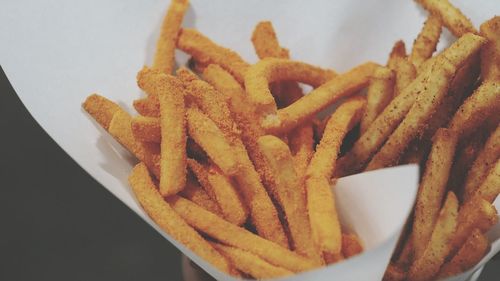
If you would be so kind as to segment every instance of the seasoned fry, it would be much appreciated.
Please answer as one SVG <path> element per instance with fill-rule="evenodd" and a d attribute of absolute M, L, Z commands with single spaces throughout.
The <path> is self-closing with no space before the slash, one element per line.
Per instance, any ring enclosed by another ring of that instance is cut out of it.
<path fill-rule="evenodd" d="M 458 68 L 471 56 L 480 49 L 485 42 L 484 38 L 473 34 L 466 34 L 458 40 L 444 52 L 440 56 L 436 61 L 433 68 L 440 73 L 429 78 L 428 85 L 416 98 L 414 103 L 403 120 L 379 151 L 374 156 L 368 165 L 366 169 L 371 170 L 389 166 L 396 164 L 400 156 L 411 140 L 421 134 L 425 128 L 426 124 L 446 94 L 449 87 L 450 82 Z"/>
<path fill-rule="evenodd" d="M 498 82 L 500 79 L 500 16 L 496 16 L 491 19 L 483 23 L 480 27 L 480 34 L 484 37 L 488 39 L 488 43 L 484 47 L 481 52 L 481 73 L 484 80 L 493 80 Z"/>
<path fill-rule="evenodd" d="M 143 98 L 135 100 L 134 99 L 133 105 L 137 112 L 142 115 L 145 116 L 154 117 L 158 117 L 160 116 L 159 107 L 159 101 L 156 99 L 151 98 L 153 97 L 145 97 L 147 98 Z"/>
<path fill-rule="evenodd" d="M 185 188 L 179 193 L 179 195 L 189 200 L 203 208 L 217 215 L 221 216 L 223 215 L 221 209 L 216 201 L 212 200 L 206 191 L 201 188 L 194 180 L 188 177 L 187 179 Z"/>
<path fill-rule="evenodd" d="M 86 99 L 82 106 L 86 110 L 104 129 L 108 130 L 110 122 L 113 117 L 114 113 L 122 109 L 118 105 L 103 97 L 97 94 L 92 94 Z"/>
<path fill-rule="evenodd" d="M 478 33 L 469 19 L 463 15 L 461 11 L 457 8 L 452 5 L 448 0 L 415 0 L 419 3 L 427 10 L 431 13 L 439 16 L 442 21 L 443 25 L 453 33 L 456 37 L 460 37 L 467 33 Z"/>
<path fill-rule="evenodd" d="M 134 167 L 129 177 L 129 182 L 137 199 L 146 212 L 159 227 L 178 241 L 201 257 L 209 262 L 222 271 L 228 273 L 231 271 L 229 262 L 221 255 L 174 211 L 164 200 L 162 196 L 156 188 L 145 165 L 141 163 Z"/>
<path fill-rule="evenodd" d="M 227 153 L 233 150 L 224 135 L 212 120 L 198 109 L 192 107 L 187 109 L 186 116 L 189 134 L 203 149 L 208 155 L 221 169 L 226 175 L 230 176 L 234 175 L 238 172 L 239 166 L 237 161 L 233 153 Z"/>
<path fill-rule="evenodd" d="M 181 67 L 176 70 L 176 74 L 177 78 L 181 80 L 186 88 L 186 84 L 188 84 L 193 81 L 198 80 L 199 80 L 199 77 L 194 73 L 185 67 Z"/>
<path fill-rule="evenodd" d="M 211 64 L 215 64 L 219 65 L 234 76 L 239 83 L 243 83 L 244 79 L 244 75 L 250 65 L 242 59 L 238 54 L 231 50 L 220 46 L 216 44 L 196 30 L 185 28 L 180 31 L 177 43 L 177 47 L 183 51 L 193 56 L 194 59 L 199 62 L 206 65 Z"/>
<path fill-rule="evenodd" d="M 430 239 L 428 244 L 425 250 L 421 256 L 415 260 L 409 270 L 408 279 L 411 281 L 423 280 L 421 281 L 431 280 L 439 271 L 447 256 L 451 250 L 450 242 L 457 225 L 458 200 L 454 194 L 455 193 L 449 192 L 445 202 L 440 212 Z"/>
<path fill-rule="evenodd" d="M 389 103 L 393 97 L 394 81 L 394 76 L 393 72 L 389 69 L 384 67 L 378 67 L 374 72 L 370 80 L 370 85 L 368 89 L 367 96 L 367 104 L 365 112 L 363 117 L 361 120 L 361 134 L 365 132 L 369 126 L 383 110 Z"/>
<path fill-rule="evenodd" d="M 239 249 L 234 247 L 226 246 L 216 243 L 212 243 L 212 246 L 229 260 L 236 268 L 244 273 L 248 274 L 257 279 L 263 279 L 281 277 L 293 275 L 293 272 L 283 268 L 275 266 L 262 259 L 258 256 L 247 251 Z"/>
<path fill-rule="evenodd" d="M 392 62 L 393 59 L 398 58 L 406 58 L 407 56 L 406 51 L 406 47 L 404 41 L 400 40 L 396 41 L 392 48 L 390 53 L 389 58 L 387 65 L 391 68 Z"/>
<path fill-rule="evenodd" d="M 244 229 L 228 222 L 214 214 L 209 212 L 187 200 L 177 196 L 172 196 L 166 200 L 172 207 L 189 225 L 224 244 L 245 250 L 258 256 L 270 263 L 276 266 L 282 267 L 293 272 L 298 272 L 314 268 L 317 265 L 312 261 L 282 247 L 275 243 L 254 234 Z"/>
<path fill-rule="evenodd" d="M 455 133 L 447 129 L 441 128 L 435 134 L 432 147 L 420 185 L 415 208 L 412 237 L 413 241 L 414 257 L 417 259 L 422 257 L 430 239 L 435 224 L 438 218 L 441 205 L 445 192 L 458 139 Z"/>
<path fill-rule="evenodd" d="M 474 193 L 474 195 L 482 198 L 492 203 L 500 192 L 500 159 L 498 159 L 495 165 L 490 169 L 489 173 L 486 178 L 483 182 L 477 189 Z"/>
<path fill-rule="evenodd" d="M 392 49 L 387 63 L 387 67 L 392 70 L 395 76 L 395 83 L 393 93 L 394 97 L 398 96 L 403 90 L 407 86 L 416 78 L 416 73 L 415 66 L 406 58 L 406 54 L 405 45 L 403 41 L 399 40 L 395 44 Z"/>
<path fill-rule="evenodd" d="M 296 252 L 309 258 L 317 262 L 319 265 L 323 263 L 321 253 L 313 241 L 311 231 L 311 227 L 307 213 L 305 191 L 297 178 L 296 172 L 294 167 L 291 153 L 287 145 L 277 137 L 268 135 L 259 138 L 258 143 L 268 164 L 271 169 L 276 184 L 274 187 L 274 195 L 283 209 L 290 232 L 293 248 Z"/>
<path fill-rule="evenodd" d="M 441 33 L 441 29 L 442 27 L 440 17 L 434 14 L 430 14 L 424 24 L 421 31 L 415 40 L 413 46 L 412 51 L 408 59 L 413 65 L 417 68 L 426 60 L 430 58 L 435 50 L 439 40 Z"/>
<path fill-rule="evenodd" d="M 464 190 L 464 201 L 469 200 L 479 187 L 486 177 L 488 173 L 494 166 L 497 159 L 500 159 L 500 124 L 496 129 L 490 136 L 486 142 L 482 150 L 479 154 L 469 170 L 465 181 Z"/>
<path fill-rule="evenodd" d="M 312 118 L 314 115 L 340 99 L 351 95 L 363 88 L 367 86 L 369 78 L 377 67 L 375 63 L 369 62 L 356 67 L 345 73 L 337 76 L 332 79 L 301 98 L 299 100 L 287 107 L 279 110 L 277 115 L 272 114 L 267 116 L 263 121 L 262 125 L 268 132 L 272 132 L 276 134 L 289 131 L 295 127 L 303 123 L 307 120 Z"/>
<path fill-rule="evenodd" d="M 140 141 L 148 142 L 161 143 L 161 129 L 160 122 L 159 118 L 143 116 L 137 116 L 132 119 L 131 126 L 133 134 L 136 139 Z"/>
<path fill-rule="evenodd" d="M 362 244 L 357 235 L 353 234 L 343 234 L 342 237 L 342 253 L 345 258 L 348 258 L 359 254 L 363 251 L 363 247 Z"/>
<path fill-rule="evenodd" d="M 456 275 L 462 272 L 464 272 L 471 268 L 479 262 L 483 257 L 487 251 L 489 247 L 489 242 L 486 236 L 478 229 L 474 229 L 471 234 L 452 259 L 443 265 L 439 273 L 438 278 L 444 278 Z"/>
<path fill-rule="evenodd" d="M 184 15 L 189 5 L 189 0 L 172 0 L 162 24 L 159 38 L 157 42 L 153 65 L 153 68 L 157 68 L 167 74 L 171 74 L 174 67 L 174 57 L 177 38 Z"/>
<path fill-rule="evenodd" d="M 326 262 L 331 262 L 330 258 L 337 259 L 341 258 L 342 239 L 341 228 L 335 204 L 335 200 L 331 189 L 330 182 L 342 141 L 349 130 L 360 120 L 366 101 L 360 97 L 353 97 L 344 103 L 335 111 L 327 125 L 324 134 L 308 167 L 306 174 L 306 182 L 307 204 L 313 237 L 315 241 L 320 247 L 328 261 Z"/>

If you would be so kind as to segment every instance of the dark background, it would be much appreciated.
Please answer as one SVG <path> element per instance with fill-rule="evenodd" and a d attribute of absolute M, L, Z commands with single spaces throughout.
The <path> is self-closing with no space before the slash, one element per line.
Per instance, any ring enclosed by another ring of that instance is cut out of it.
<path fill-rule="evenodd" d="M 182 280 L 180 268 L 180 256 L 178 250 L 150 227 L 98 183 L 75 163 L 41 128 L 28 113 L 11 87 L 4 73 L 0 70 L 0 281 L 89 280 Z M 500 259 L 497 255 L 496 260 L 488 264 L 481 277 L 481 281 L 500 280 Z"/>

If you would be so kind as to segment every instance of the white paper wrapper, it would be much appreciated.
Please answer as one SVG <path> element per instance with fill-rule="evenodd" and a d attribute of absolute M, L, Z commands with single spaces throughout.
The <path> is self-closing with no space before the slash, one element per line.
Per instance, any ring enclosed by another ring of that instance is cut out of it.
<path fill-rule="evenodd" d="M 3 2 L 0 11 L 0 62 L 15 90 L 34 118 L 67 153 L 106 188 L 158 230 L 138 205 L 125 180 L 135 160 L 87 116 L 79 106 L 90 92 L 99 92 L 130 110 L 131 101 L 139 96 L 140 92 L 135 83 L 135 75 L 142 66 L 150 63 L 162 18 L 169 0 L 136 1 L 130 0 L 112 0 L 106 1 L 21 0 Z M 394 41 L 403 39 L 409 49 L 427 14 L 410 0 L 356 0 L 318 1 L 256 1 L 193 0 L 183 25 L 197 28 L 218 43 L 234 49 L 250 62 L 257 61 L 249 40 L 254 26 L 259 20 L 272 20 L 282 45 L 290 49 L 293 58 L 342 72 L 368 59 L 384 64 Z M 404 221 L 414 200 L 417 179 L 415 167 L 402 167 L 341 179 L 336 191 L 343 220 L 359 234 L 366 246 L 366 251 L 361 255 L 341 263 L 292 277 L 285 280 L 330 280 L 333 275 L 338 280 L 380 280 Z M 494 0 L 466 1 L 452 1 L 470 17 L 476 26 L 498 12 L 498 3 Z M 500 226 L 489 233 L 493 244 L 490 252 L 477 267 L 452 280 L 466 280 L 482 265 L 500 250 Z M 163 233 L 162 234 L 190 258 L 219 280 L 232 280 L 197 257 Z M 453 40 L 446 30 L 437 49 L 441 49 Z M 178 64 L 184 63 L 187 57 L 179 53 Z"/>

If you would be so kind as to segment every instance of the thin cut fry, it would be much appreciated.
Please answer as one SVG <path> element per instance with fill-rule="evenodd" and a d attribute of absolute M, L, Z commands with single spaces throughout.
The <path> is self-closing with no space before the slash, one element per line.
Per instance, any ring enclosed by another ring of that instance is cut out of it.
<path fill-rule="evenodd" d="M 426 60 L 430 58 L 435 50 L 441 34 L 441 21 L 438 15 L 430 14 L 424 24 L 421 31 L 415 40 L 413 44 L 412 51 L 408 59 L 417 68 Z"/>
<path fill-rule="evenodd" d="M 223 215 L 220 208 L 216 201 L 212 200 L 206 191 L 201 188 L 194 180 L 188 177 L 187 179 L 185 188 L 179 193 L 179 195 L 189 200 L 203 208 L 211 212 L 220 216 L 224 216 Z"/>
<path fill-rule="evenodd" d="M 342 253 L 345 258 L 348 258 L 359 254 L 363 252 L 363 247 L 361 241 L 360 241 L 358 236 L 354 234 L 343 234 L 342 237 Z"/>
<path fill-rule="evenodd" d="M 393 97 L 394 81 L 394 76 L 393 72 L 389 69 L 384 67 L 378 67 L 374 72 L 370 80 L 370 85 L 368 89 L 367 96 L 367 104 L 365 112 L 363 117 L 361 120 L 361 134 L 365 132 L 369 126 L 383 110 L 389 103 Z"/>
<path fill-rule="evenodd" d="M 209 212 L 187 200 L 177 196 L 172 196 L 166 200 L 173 208 L 189 225 L 224 244 L 244 250 L 257 255 L 263 259 L 276 266 L 282 267 L 293 272 L 298 272 L 310 269 L 316 267 L 316 263 L 272 242 L 254 234 L 243 228 L 237 226 L 228 222 L 214 214 Z"/>
<path fill-rule="evenodd" d="M 174 66 L 174 57 L 177 38 L 184 15 L 189 5 L 189 0 L 172 0 L 169 7 L 166 15 L 163 21 L 159 38 L 157 42 L 153 65 L 153 68 L 157 68 L 167 74 L 171 74 Z"/>
<path fill-rule="evenodd" d="M 395 75 L 395 86 L 393 92 L 394 97 L 398 96 L 416 77 L 416 70 L 414 65 L 406 58 L 406 54 L 405 45 L 403 41 L 399 40 L 395 44 L 392 49 L 387 63 L 387 67 L 393 71 Z"/>
<path fill-rule="evenodd" d="M 447 0 L 415 0 L 419 3 L 427 10 L 432 13 L 440 17 L 444 26 L 450 30 L 456 37 L 460 37 L 467 33 L 477 33 L 477 31 L 474 27 L 470 20 L 465 16 L 462 13 L 459 9 L 455 7 Z"/>
<path fill-rule="evenodd" d="M 277 137 L 268 135 L 259 138 L 258 143 L 261 150 L 272 171 L 276 185 L 274 187 L 275 196 L 282 208 L 289 228 L 294 250 L 298 253 L 312 259 L 322 265 L 322 258 L 320 253 L 312 238 L 311 227 L 307 213 L 305 191 L 297 178 L 296 172 L 294 167 L 291 153 L 287 145 Z"/>
<path fill-rule="evenodd" d="M 415 208 L 412 237 L 413 241 L 414 257 L 417 259 L 423 255 L 432 233 L 435 224 L 438 218 L 441 205 L 445 192 L 458 140 L 456 134 L 452 131 L 442 128 L 437 131 L 434 137 L 433 144 L 420 185 Z"/>
<path fill-rule="evenodd" d="M 147 213 L 156 223 L 161 229 L 178 241 L 201 257 L 209 262 L 222 271 L 229 273 L 231 267 L 227 260 L 221 255 L 174 211 L 164 200 L 162 196 L 156 188 L 151 178 L 145 165 L 142 162 L 134 167 L 129 177 L 129 182 L 135 194 L 137 199 Z"/>
<path fill-rule="evenodd" d="M 498 159 L 496 163 L 492 169 L 490 169 L 489 173 L 486 178 L 483 182 L 477 189 L 474 194 L 474 195 L 482 198 L 492 203 L 500 192 L 500 159 Z"/>
<path fill-rule="evenodd" d="M 483 23 L 480 27 L 480 32 L 482 36 L 488 39 L 488 43 L 484 47 L 481 52 L 481 73 L 484 80 L 493 80 L 498 82 L 500 79 L 500 16 L 496 16 L 491 19 Z"/>
<path fill-rule="evenodd" d="M 93 94 L 86 98 L 86 99 L 82 106 L 103 128 L 107 130 L 109 129 L 109 125 L 113 116 L 115 112 L 121 110 L 119 106 L 113 102 L 97 94 Z"/>
<path fill-rule="evenodd" d="M 447 256 L 451 250 L 450 242 L 457 225 L 458 201 L 454 193 L 450 192 L 440 212 L 430 239 L 428 244 L 422 256 L 416 259 L 410 268 L 408 278 L 411 281 L 415 281 L 419 280 L 424 281 L 431 280 L 439 271 Z"/>
<path fill-rule="evenodd" d="M 220 244 L 216 243 L 212 243 L 212 246 L 224 256 L 239 270 L 244 273 L 248 274 L 257 279 L 267 279 L 287 276 L 295 274 L 293 272 L 283 268 L 275 266 L 262 259 L 258 256 L 247 251 L 233 247 L 227 246 Z"/>
<path fill-rule="evenodd" d="M 184 28 L 185 29 L 181 29 L 177 43 L 177 47 L 187 53 L 193 56 L 195 60 L 200 62 L 206 65 L 211 64 L 218 64 L 236 78 L 239 83 L 243 83 L 244 79 L 244 75 L 250 65 L 242 59 L 238 54 L 231 50 L 220 46 L 216 44 L 199 32 L 197 30 Z"/>
<path fill-rule="evenodd" d="M 142 115 L 145 116 L 154 117 L 158 117 L 160 116 L 159 109 L 159 103 L 157 99 L 153 99 L 152 97 L 145 97 L 147 98 L 143 98 L 135 100 L 134 99 L 133 105 L 137 112 Z"/>
<path fill-rule="evenodd" d="M 313 129 L 311 123 L 306 123 L 292 130 L 288 136 L 290 149 L 292 153 L 294 166 L 297 174 L 297 178 L 299 182 L 303 183 L 305 179 L 305 175 L 307 168 L 314 153 L 314 147 Z"/>

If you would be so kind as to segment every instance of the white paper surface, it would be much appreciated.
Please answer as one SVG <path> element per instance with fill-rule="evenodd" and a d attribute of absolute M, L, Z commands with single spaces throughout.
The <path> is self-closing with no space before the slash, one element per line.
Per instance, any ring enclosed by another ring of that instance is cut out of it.
<path fill-rule="evenodd" d="M 8 0 L 2 2 L 0 13 L 0 63 L 17 93 L 34 118 L 63 149 L 106 188 L 151 224 L 130 192 L 126 179 L 134 160 L 80 109 L 80 105 L 91 92 L 98 92 L 130 110 L 132 100 L 140 96 L 140 92 L 135 83 L 136 72 L 151 60 L 161 21 L 169 0 L 135 1 L 131 0 L 85 1 L 44 0 Z M 215 41 L 237 51 L 250 62 L 257 61 L 249 39 L 256 22 L 264 19 L 272 21 L 282 45 L 290 49 L 292 58 L 343 71 L 367 60 L 384 63 L 394 42 L 402 38 L 409 49 L 427 14 L 411 0 L 385 0 L 289 1 L 285 0 L 257 1 L 194 0 L 183 25 L 197 28 Z M 371 250 L 356 258 L 322 270 L 304 274 L 317 281 L 335 271 L 349 271 L 351 280 L 378 280 L 376 275 L 365 275 L 368 270 L 376 271 L 382 252 L 377 251 L 391 246 L 390 234 L 395 233 L 406 215 L 406 209 L 398 209 L 397 217 L 391 217 L 390 233 L 381 233 L 383 225 L 375 224 L 377 213 L 372 211 L 365 216 L 349 217 L 357 231 L 371 233 L 377 242 L 365 241 Z M 452 1 L 469 16 L 476 25 L 498 13 L 498 2 L 494 0 L 466 1 Z M 408 204 L 412 200 L 409 195 L 415 188 L 413 178 L 401 179 L 399 188 L 384 195 L 384 207 L 397 209 L 402 195 Z M 358 209 L 357 201 L 366 197 L 381 196 L 378 190 L 391 187 L 397 175 L 391 176 L 384 186 L 356 186 L 366 192 L 358 195 L 342 194 L 355 202 L 349 202 L 350 211 L 365 214 L 366 210 Z M 448 45 L 452 36 L 445 31 L 438 49 Z M 207 270 L 207 265 L 179 246 L 192 259 Z M 500 249 L 498 241 L 493 244 L 489 258 Z M 363 263 L 362 269 L 350 267 L 349 263 Z M 491 235 L 492 241 L 500 237 L 499 231 Z M 183 63 L 187 57 L 180 55 L 178 62 Z M 220 280 L 228 280 L 219 275 L 215 274 Z M 294 276 L 289 280 L 299 280 Z M 340 201 L 340 206 L 347 202 Z"/>

